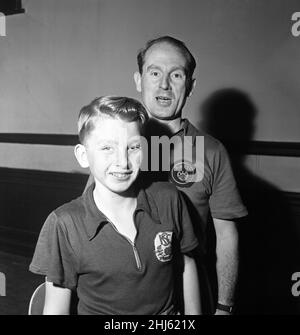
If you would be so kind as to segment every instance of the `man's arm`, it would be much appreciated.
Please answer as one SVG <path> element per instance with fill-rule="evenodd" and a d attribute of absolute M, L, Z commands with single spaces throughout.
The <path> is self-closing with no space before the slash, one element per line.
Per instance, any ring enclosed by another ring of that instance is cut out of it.
<path fill-rule="evenodd" d="M 200 297 L 200 293 L 198 277 L 196 265 L 194 259 L 188 256 L 184 255 L 184 261 L 183 284 L 184 306 L 185 311 L 185 315 L 201 315 Z"/>
<path fill-rule="evenodd" d="M 43 315 L 69 315 L 70 313 L 71 294 L 71 290 L 70 289 L 57 286 L 53 285 L 53 283 L 46 280 L 46 291 L 45 302 L 43 311 Z"/>
<path fill-rule="evenodd" d="M 238 234 L 235 223 L 232 221 L 213 218 L 216 234 L 217 245 L 216 246 L 217 264 L 216 264 L 218 280 L 218 302 L 221 304 L 231 306 L 234 304 L 234 293 L 237 280 L 238 272 Z M 221 311 L 217 309 L 216 314 L 230 314 L 227 312 Z"/>

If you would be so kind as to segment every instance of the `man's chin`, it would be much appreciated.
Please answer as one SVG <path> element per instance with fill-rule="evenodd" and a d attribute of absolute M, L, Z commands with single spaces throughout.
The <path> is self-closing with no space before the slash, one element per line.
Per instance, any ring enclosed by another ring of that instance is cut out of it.
<path fill-rule="evenodd" d="M 171 121 L 180 118 L 180 116 L 178 115 L 168 113 L 165 111 L 164 111 L 160 113 L 149 113 L 150 119 L 154 119 L 160 121 Z"/>

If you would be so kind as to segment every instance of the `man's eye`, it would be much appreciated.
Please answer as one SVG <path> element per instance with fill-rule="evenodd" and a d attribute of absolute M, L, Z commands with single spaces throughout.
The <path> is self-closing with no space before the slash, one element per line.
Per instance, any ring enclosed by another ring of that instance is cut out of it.
<path fill-rule="evenodd" d="M 129 151 L 133 151 L 138 150 L 142 147 L 141 146 L 140 144 L 135 144 L 137 145 L 133 145 L 129 147 Z"/>
<path fill-rule="evenodd" d="M 183 78 L 183 74 L 181 73 L 173 73 L 173 77 L 176 79 L 180 79 Z"/>
<path fill-rule="evenodd" d="M 159 76 L 159 72 L 157 71 L 153 71 L 149 74 L 151 74 L 151 76 L 158 77 Z"/>

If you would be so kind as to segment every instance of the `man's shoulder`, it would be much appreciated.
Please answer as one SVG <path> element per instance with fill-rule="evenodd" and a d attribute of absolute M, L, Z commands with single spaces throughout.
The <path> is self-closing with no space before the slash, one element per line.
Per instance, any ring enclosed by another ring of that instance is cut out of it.
<path fill-rule="evenodd" d="M 207 149 L 216 150 L 221 150 L 219 149 L 223 147 L 223 145 L 220 140 L 217 139 L 211 135 L 202 130 L 203 129 L 198 128 L 194 125 L 188 120 L 186 120 L 187 124 L 187 136 L 200 136 L 204 137 L 205 147 L 206 145 Z"/>
<path fill-rule="evenodd" d="M 226 150 L 222 142 L 211 135 L 200 129 L 195 127 L 189 120 L 186 120 L 187 124 L 187 128 L 186 135 L 189 136 L 194 136 L 192 137 L 200 136 L 204 138 L 204 151 L 207 158 L 209 160 L 217 155 L 218 157 L 221 153 L 222 155 Z"/>
<path fill-rule="evenodd" d="M 162 196 L 166 194 L 176 195 L 178 193 L 177 189 L 175 185 L 169 182 L 165 181 L 156 181 L 152 183 L 144 189 L 146 193 L 150 194 L 154 194 L 156 195 L 160 194 L 160 196 Z"/>
<path fill-rule="evenodd" d="M 179 192 L 174 184 L 173 184 L 169 182 L 154 182 L 146 188 L 143 190 L 146 192 L 147 196 L 152 198 L 159 206 L 164 204 L 169 201 L 176 200 L 178 197 Z"/>

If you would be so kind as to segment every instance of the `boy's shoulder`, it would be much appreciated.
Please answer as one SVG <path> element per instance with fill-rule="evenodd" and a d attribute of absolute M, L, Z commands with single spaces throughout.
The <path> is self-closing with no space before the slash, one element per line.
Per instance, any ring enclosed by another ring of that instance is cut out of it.
<path fill-rule="evenodd" d="M 84 204 L 83 196 L 81 196 L 68 202 L 55 209 L 52 213 L 54 214 L 57 220 L 57 222 L 62 223 L 65 225 L 68 224 L 73 224 L 76 220 L 77 219 L 85 216 L 86 208 Z"/>

